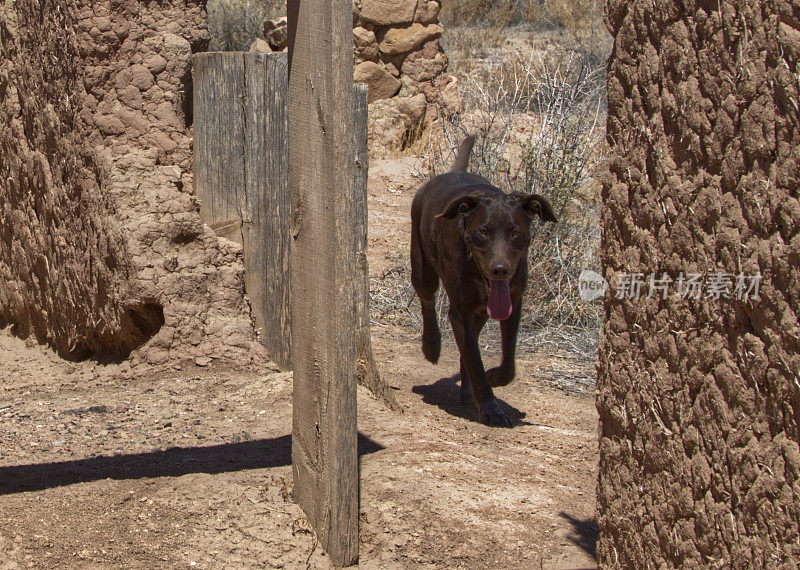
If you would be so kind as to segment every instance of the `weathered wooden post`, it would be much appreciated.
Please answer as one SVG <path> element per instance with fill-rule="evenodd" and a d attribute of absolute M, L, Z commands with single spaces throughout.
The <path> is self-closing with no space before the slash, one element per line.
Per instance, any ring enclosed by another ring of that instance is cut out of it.
<path fill-rule="evenodd" d="M 358 480 L 356 414 L 356 291 L 357 280 L 355 214 L 353 195 L 356 153 L 354 148 L 352 0 L 290 0 L 288 7 L 290 36 L 289 107 L 289 180 L 292 202 L 292 222 L 294 241 L 292 272 L 292 327 L 294 391 L 292 454 L 295 496 L 314 527 L 323 547 L 337 566 L 354 564 L 358 556 Z"/>
<path fill-rule="evenodd" d="M 195 190 L 201 205 L 201 215 L 217 234 L 242 244 L 245 269 L 245 284 L 261 339 L 276 364 L 287 370 L 291 367 L 290 322 L 290 268 L 291 251 L 290 204 L 287 173 L 287 59 L 285 54 L 263 54 L 232 52 L 198 53 L 194 59 L 194 116 Z"/>
<path fill-rule="evenodd" d="M 356 307 L 357 323 L 357 383 L 367 388 L 390 408 L 396 411 L 402 411 L 390 387 L 379 375 L 372 349 L 370 325 L 370 286 L 367 254 L 368 232 L 367 189 L 369 159 L 368 136 L 368 86 L 359 83 L 355 87 L 354 128 L 355 150 L 357 154 L 354 184 L 354 205 L 355 211 L 356 253 L 358 266 Z"/>

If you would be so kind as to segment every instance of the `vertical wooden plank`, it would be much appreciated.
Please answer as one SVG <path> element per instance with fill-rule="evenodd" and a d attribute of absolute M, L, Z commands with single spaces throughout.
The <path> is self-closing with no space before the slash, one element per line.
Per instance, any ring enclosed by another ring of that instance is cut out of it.
<path fill-rule="evenodd" d="M 256 325 L 260 330 L 260 338 L 275 363 L 284 370 L 291 369 L 291 329 L 290 325 L 291 301 L 291 253 L 290 200 L 288 182 L 287 92 L 288 88 L 287 54 L 240 54 L 244 59 L 244 67 L 246 96 L 242 102 L 246 145 L 245 168 L 244 176 L 249 217 L 243 220 L 243 240 L 246 271 L 246 290 L 252 304 Z"/>
<path fill-rule="evenodd" d="M 372 350 L 370 324 L 370 289 L 367 251 L 368 247 L 368 223 L 367 190 L 369 163 L 368 134 L 368 86 L 360 84 L 355 86 L 354 127 L 354 143 L 357 155 L 354 184 L 354 196 L 356 243 L 356 258 L 358 267 L 356 307 L 357 323 L 357 382 L 368 389 L 389 407 L 397 412 L 401 410 L 391 389 L 380 377 Z"/>
<path fill-rule="evenodd" d="M 195 56 L 193 73 L 194 87 L 194 150 L 195 160 L 194 183 L 196 194 L 201 206 L 201 216 L 218 234 L 242 244 L 241 225 L 245 195 L 244 164 L 245 156 L 244 119 L 241 112 L 241 100 L 245 93 L 243 59 L 232 54 L 214 53 L 204 53 Z"/>
<path fill-rule="evenodd" d="M 293 255 L 292 267 L 294 404 L 292 451 L 295 497 L 313 524 L 321 543 L 337 566 L 354 564 L 358 555 L 358 481 L 356 435 L 356 269 L 353 191 L 355 158 L 353 122 L 352 0 L 295 0 L 288 13 L 296 13 L 296 21 L 289 24 L 296 34 L 291 40 L 291 70 L 289 80 L 289 178 L 292 197 Z"/>
<path fill-rule="evenodd" d="M 234 52 L 197 54 L 194 59 L 195 190 L 201 205 L 201 216 L 218 234 L 242 244 L 245 269 L 245 285 L 261 340 L 278 366 L 287 370 L 291 367 L 290 306 L 290 203 L 287 175 L 288 148 L 287 127 L 287 63 L 285 54 L 258 54 Z"/>

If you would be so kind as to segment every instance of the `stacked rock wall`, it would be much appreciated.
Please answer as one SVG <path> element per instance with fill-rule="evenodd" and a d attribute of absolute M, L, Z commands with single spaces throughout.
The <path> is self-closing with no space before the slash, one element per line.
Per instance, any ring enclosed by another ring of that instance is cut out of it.
<path fill-rule="evenodd" d="M 383 154 L 402 149 L 416 139 L 425 126 L 444 114 L 448 115 L 460 110 L 460 100 L 457 79 L 447 73 L 448 60 L 439 43 L 443 30 L 438 20 L 442 0 L 353 0 L 354 81 L 369 85 L 369 145 L 371 154 Z M 256 39 L 251 46 L 251 52 L 286 51 L 288 41 L 287 17 L 266 21 L 263 27 L 263 38 Z"/>
<path fill-rule="evenodd" d="M 605 303 L 606 323 L 599 359 L 598 406 L 601 424 L 599 487 L 599 563 L 608 567 L 794 567 L 800 557 L 800 151 L 800 4 L 784 0 L 687 0 L 610 0 L 607 5 L 608 23 L 615 40 L 608 78 L 609 112 L 607 134 L 613 153 L 603 190 L 603 255 L 605 276 L 612 286 Z M 619 285 L 635 273 L 673 278 L 700 273 L 703 289 L 699 299 L 677 297 L 679 283 L 673 283 L 665 300 L 659 292 L 647 299 L 648 284 L 638 300 Z M 738 299 L 738 276 L 761 275 L 760 290 Z M 714 274 L 729 276 L 728 287 L 712 288 Z M 727 289 L 732 298 L 714 295 Z"/>
<path fill-rule="evenodd" d="M 370 85 L 369 102 L 394 96 L 399 93 L 405 79 L 407 90 L 412 89 L 422 93 L 429 92 L 425 97 L 435 102 L 437 95 L 431 83 L 446 71 L 447 60 L 439 45 L 442 29 L 438 22 L 440 2 L 423 0 L 402 0 L 390 2 L 386 0 L 362 0 L 354 5 L 355 78 Z"/>
<path fill-rule="evenodd" d="M 458 88 L 456 78 L 446 73 L 448 62 L 439 42 L 443 30 L 438 21 L 442 0 L 354 0 L 355 81 L 369 84 L 370 120 L 370 149 L 388 151 L 400 149 L 417 135 L 425 123 L 431 122 L 443 111 L 455 112 L 459 104 Z"/>
<path fill-rule="evenodd" d="M 204 1 L 172 0 L 158 3 L 132 0 L 19 0 L 1 4 L 0 16 L 0 230 L 0 320 L 15 325 L 19 332 L 49 343 L 63 355 L 78 358 L 89 356 L 120 358 L 133 353 L 133 361 L 161 364 L 174 359 L 193 358 L 206 362 L 219 357 L 245 363 L 265 360 L 264 351 L 255 339 L 243 289 L 243 272 L 238 245 L 220 239 L 201 222 L 191 188 L 191 54 L 208 45 Z"/>

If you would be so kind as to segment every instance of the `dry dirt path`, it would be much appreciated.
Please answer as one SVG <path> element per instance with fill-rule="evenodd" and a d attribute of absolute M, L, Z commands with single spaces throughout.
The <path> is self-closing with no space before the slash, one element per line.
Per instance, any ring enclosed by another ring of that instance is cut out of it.
<path fill-rule="evenodd" d="M 289 374 L 255 374 L 192 367 L 138 378 L 120 370 L 64 363 L 39 346 L 28 346 L 5 331 L 0 336 L 3 365 L 0 388 L 0 568 L 161 568 L 286 567 L 328 568 L 299 509 L 291 501 L 290 439 L 291 387 Z M 440 365 L 422 364 L 417 343 L 376 334 L 375 349 L 383 374 L 394 388 L 406 412 L 399 415 L 385 409 L 366 392 L 359 392 L 359 430 L 361 434 L 362 518 L 361 565 L 366 568 L 446 567 L 480 568 L 591 567 L 596 466 L 596 415 L 591 397 L 567 396 L 540 386 L 536 373 L 547 362 L 522 361 L 518 380 L 498 393 L 521 423 L 511 430 L 492 429 L 474 422 L 474 410 L 456 404 L 456 353 L 447 348 Z"/>
<path fill-rule="evenodd" d="M 290 455 L 291 375 L 268 370 L 257 373 L 191 365 L 142 375 L 122 365 L 64 362 L 46 348 L 15 338 L 7 329 L 0 331 L 0 569 L 19 568 L 329 568 L 328 559 L 316 545 L 303 514 L 292 501 Z M 412 330 L 376 327 L 373 344 L 381 373 L 394 388 L 405 413 L 392 413 L 359 388 L 359 414 L 361 485 L 361 566 L 365 568 L 593 568 L 595 493 L 597 461 L 597 416 L 592 395 L 565 395 L 551 388 L 553 373 L 571 364 L 554 356 L 519 361 L 517 381 L 497 392 L 518 422 L 512 430 L 492 429 L 477 423 L 473 409 L 459 405 L 456 385 L 457 353 L 447 345 L 437 367 L 424 361 Z M 373 268 L 390 267 L 405 241 L 403 226 L 412 189 L 408 184 L 392 187 L 380 178 L 395 163 L 376 167 L 370 190 L 371 224 L 370 257 Z"/>

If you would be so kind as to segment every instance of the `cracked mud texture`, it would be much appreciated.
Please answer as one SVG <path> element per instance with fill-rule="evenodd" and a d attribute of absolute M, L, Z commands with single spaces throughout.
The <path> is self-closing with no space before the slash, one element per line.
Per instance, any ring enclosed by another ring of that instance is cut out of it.
<path fill-rule="evenodd" d="M 608 25 L 615 39 L 608 77 L 609 111 L 607 136 L 613 152 L 603 191 L 603 254 L 605 277 L 613 285 L 605 303 L 605 337 L 600 350 L 597 406 L 600 415 L 599 528 L 598 561 L 608 567 L 795 567 L 800 554 L 800 460 L 798 424 L 800 417 L 800 248 L 798 62 L 800 55 L 800 3 L 783 1 L 657 2 L 608 1 Z M 761 274 L 760 300 L 615 299 L 613 286 L 619 273 L 708 274 L 714 272 Z"/>
<path fill-rule="evenodd" d="M 14 324 L 20 337 L 33 336 L 69 358 L 130 359 L 132 364 L 161 365 L 169 361 L 200 357 L 262 363 L 267 357 L 256 340 L 244 291 L 240 246 L 219 238 L 201 222 L 192 192 L 191 109 L 191 54 L 206 47 L 209 39 L 204 1 L 174 0 L 159 3 L 124 0 L 108 1 L 21 0 L 0 6 L 0 297 L 0 321 Z"/>

